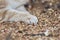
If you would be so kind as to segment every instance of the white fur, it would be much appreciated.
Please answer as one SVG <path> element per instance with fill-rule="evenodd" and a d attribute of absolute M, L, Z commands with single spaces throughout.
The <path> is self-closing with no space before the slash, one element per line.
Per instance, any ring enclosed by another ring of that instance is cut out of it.
<path fill-rule="evenodd" d="M 6 9 L 10 10 L 8 11 L 9 13 L 5 15 L 5 16 L 4 20 L 1 21 L 13 21 L 17 22 L 18 21 L 22 21 L 28 24 L 37 24 L 38 21 L 36 16 L 31 15 L 25 8 L 24 5 L 25 4 L 29 2 L 29 0 L 15 0 L 17 1 L 13 0 L 6 0 L 8 3 L 7 7 L 4 9 Z M 15 15 L 9 19 L 8 18 L 14 14 L 17 14 Z M 15 9 L 18 5 L 19 7 L 19 8 Z M 19 5 L 20 5 L 21 6 L 19 6 Z"/>

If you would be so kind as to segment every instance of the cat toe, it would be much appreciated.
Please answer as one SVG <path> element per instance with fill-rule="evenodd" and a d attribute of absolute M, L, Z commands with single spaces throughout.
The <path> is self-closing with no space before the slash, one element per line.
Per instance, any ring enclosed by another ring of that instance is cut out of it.
<path fill-rule="evenodd" d="M 37 17 L 32 15 L 33 16 L 28 17 L 26 21 L 26 23 L 30 24 L 34 24 L 35 26 L 38 22 L 38 21 Z"/>

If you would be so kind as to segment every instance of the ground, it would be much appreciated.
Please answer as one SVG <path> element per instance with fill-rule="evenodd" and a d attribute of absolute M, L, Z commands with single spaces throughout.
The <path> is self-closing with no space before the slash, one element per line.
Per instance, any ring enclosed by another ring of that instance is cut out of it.
<path fill-rule="evenodd" d="M 43 1 L 39 0 L 36 0 L 35 3 L 30 3 L 34 6 L 31 8 L 27 8 L 28 11 L 33 15 L 37 16 L 37 17 L 39 21 L 37 25 L 36 26 L 32 25 L 28 25 L 22 22 L 6 22 L 0 23 L 0 40 L 60 40 L 60 5 L 59 0 L 41 0 Z"/>

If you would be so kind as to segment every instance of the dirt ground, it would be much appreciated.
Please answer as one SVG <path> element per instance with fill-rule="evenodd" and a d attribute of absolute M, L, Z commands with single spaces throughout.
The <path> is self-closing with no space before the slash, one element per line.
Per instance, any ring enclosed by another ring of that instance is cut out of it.
<path fill-rule="evenodd" d="M 27 8 L 28 11 L 33 15 L 37 16 L 37 17 L 39 21 L 37 25 L 36 26 L 32 25 L 28 25 L 22 22 L 6 22 L 0 23 L 0 40 L 60 40 L 60 1 L 59 3 L 60 0 L 37 0 L 33 3 L 30 4 L 32 4 L 32 8 Z"/>

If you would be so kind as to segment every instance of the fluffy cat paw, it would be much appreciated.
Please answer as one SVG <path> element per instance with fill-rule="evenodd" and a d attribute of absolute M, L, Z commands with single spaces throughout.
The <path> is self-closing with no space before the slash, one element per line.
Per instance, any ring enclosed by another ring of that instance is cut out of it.
<path fill-rule="evenodd" d="M 24 19 L 24 22 L 28 24 L 32 24 L 36 25 L 38 21 L 37 17 L 32 15 L 27 17 Z"/>
<path fill-rule="evenodd" d="M 16 21 L 21 21 L 27 24 L 32 24 L 36 25 L 38 21 L 37 17 L 29 14 L 16 14 L 16 15 L 9 20 L 9 21 L 13 21 L 18 22 Z"/>

